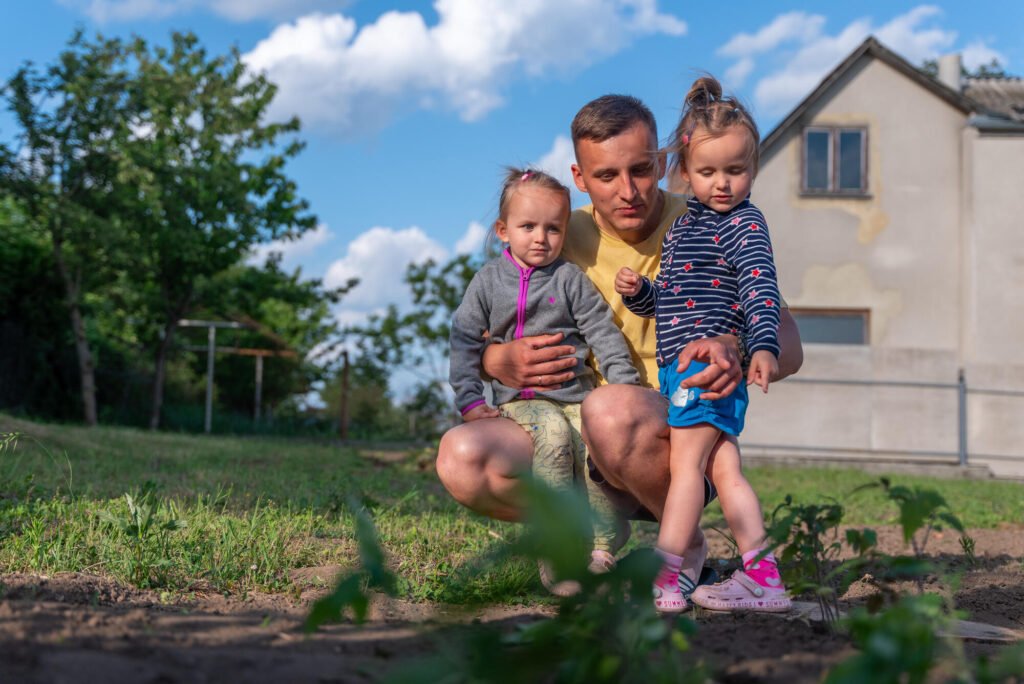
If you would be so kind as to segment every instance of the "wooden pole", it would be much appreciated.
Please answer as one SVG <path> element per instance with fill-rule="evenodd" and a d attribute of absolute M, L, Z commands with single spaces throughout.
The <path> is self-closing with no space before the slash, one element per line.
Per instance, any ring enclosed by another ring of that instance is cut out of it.
<path fill-rule="evenodd" d="M 254 423 L 259 423 L 260 421 L 263 374 L 263 355 L 257 355 L 255 363 L 255 381 L 254 404 Z"/>
<path fill-rule="evenodd" d="M 213 376 L 214 374 L 214 359 L 216 347 L 216 327 L 212 325 L 208 327 L 208 349 L 207 378 L 205 410 L 204 425 L 204 430 L 206 434 L 211 433 L 212 427 Z"/>
<path fill-rule="evenodd" d="M 350 368 L 348 351 L 343 349 L 342 354 L 343 363 L 341 383 L 341 390 L 339 416 L 339 438 L 343 440 L 348 440 L 349 416 L 349 378 Z"/>

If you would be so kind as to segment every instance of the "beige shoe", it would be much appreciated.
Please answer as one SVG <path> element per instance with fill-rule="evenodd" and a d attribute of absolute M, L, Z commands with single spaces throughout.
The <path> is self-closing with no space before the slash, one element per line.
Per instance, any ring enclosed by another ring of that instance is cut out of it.
<path fill-rule="evenodd" d="M 579 593 L 582 589 L 581 585 L 575 580 L 556 581 L 553 570 L 547 562 L 543 561 L 538 561 L 538 567 L 541 583 L 551 594 L 561 597 L 570 597 Z"/>

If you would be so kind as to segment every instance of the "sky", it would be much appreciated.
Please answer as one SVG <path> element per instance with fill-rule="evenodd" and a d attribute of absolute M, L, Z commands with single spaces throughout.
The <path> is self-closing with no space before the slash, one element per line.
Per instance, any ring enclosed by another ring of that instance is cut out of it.
<path fill-rule="evenodd" d="M 482 250 L 483 238 L 494 218 L 503 166 L 532 164 L 547 169 L 571 186 L 569 125 L 578 108 L 606 92 L 639 96 L 656 114 L 662 139 L 673 129 L 683 96 L 696 76 L 709 72 L 750 106 L 764 135 L 870 34 L 913 63 L 958 51 L 969 68 L 996 59 L 1011 73 L 1024 75 L 1024 4 L 989 0 L 920 4 L 868 0 L 855 3 L 772 2 L 690 3 L 668 0 L 420 0 L 0 0 L 0 78 L 7 80 L 24 61 L 52 64 L 76 28 L 109 36 L 138 36 L 166 45 L 172 31 L 193 31 L 211 54 L 238 48 L 251 69 L 263 72 L 280 87 L 270 113 L 274 119 L 298 115 L 307 147 L 287 168 L 320 224 L 298 241 L 264 246 L 254 261 L 271 249 L 282 252 L 285 266 L 333 287 L 357 277 L 361 283 L 345 297 L 336 314 L 343 323 L 357 323 L 392 302 L 404 307 L 410 299 L 402 279 L 406 264 Z M 9 139 L 14 133 L 8 113 L 0 114 L 0 138 Z M 574 204 L 586 204 L 586 195 L 574 194 Z"/>

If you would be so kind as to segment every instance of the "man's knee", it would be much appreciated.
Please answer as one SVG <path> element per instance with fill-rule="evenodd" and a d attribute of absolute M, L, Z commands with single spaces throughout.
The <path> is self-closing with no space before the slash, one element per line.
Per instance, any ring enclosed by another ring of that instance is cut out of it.
<path fill-rule="evenodd" d="M 483 454 L 475 448 L 473 442 L 467 439 L 457 427 L 443 434 L 439 445 L 435 467 L 440 480 L 447 490 L 458 500 L 465 503 L 464 498 L 471 496 L 472 482 L 480 479 L 483 469 Z"/>
<path fill-rule="evenodd" d="M 603 439 L 610 435 L 620 435 L 633 430 L 637 424 L 637 413 L 630 409 L 629 398 L 623 388 L 630 386 L 616 385 L 607 385 L 595 388 L 584 400 L 581 407 L 581 414 L 584 436 L 590 435 L 595 440 Z"/>

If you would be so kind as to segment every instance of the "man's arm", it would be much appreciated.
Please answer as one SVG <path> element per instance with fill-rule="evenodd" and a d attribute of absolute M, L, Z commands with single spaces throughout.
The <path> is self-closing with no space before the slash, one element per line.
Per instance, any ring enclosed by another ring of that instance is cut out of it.
<path fill-rule="evenodd" d="M 551 335 L 541 335 L 526 337 L 504 343 L 492 343 L 485 348 L 482 359 L 483 368 L 488 376 L 499 381 L 505 386 L 520 389 L 529 388 L 546 389 L 555 388 L 575 377 L 574 370 L 577 364 L 574 346 L 559 344 L 564 336 L 558 333 Z"/>
<path fill-rule="evenodd" d="M 778 339 L 781 350 L 778 359 L 779 374 L 771 381 L 777 381 L 794 374 L 801 368 L 803 361 L 802 343 L 797 325 L 788 308 L 783 308 L 780 312 L 780 323 L 778 333 Z"/>
<path fill-rule="evenodd" d="M 713 400 L 727 396 L 744 380 L 740 363 L 738 339 L 731 335 L 723 335 L 718 337 L 696 340 L 686 345 L 680 355 L 680 361 L 684 365 L 695 359 L 709 364 L 708 368 L 684 380 L 681 384 L 685 387 L 699 387 L 705 390 L 701 399 Z M 777 381 L 796 373 L 801 367 L 803 360 L 803 350 L 798 328 L 788 309 L 784 308 L 780 312 L 778 338 L 781 349 L 778 359 L 779 372 L 771 381 Z"/>

